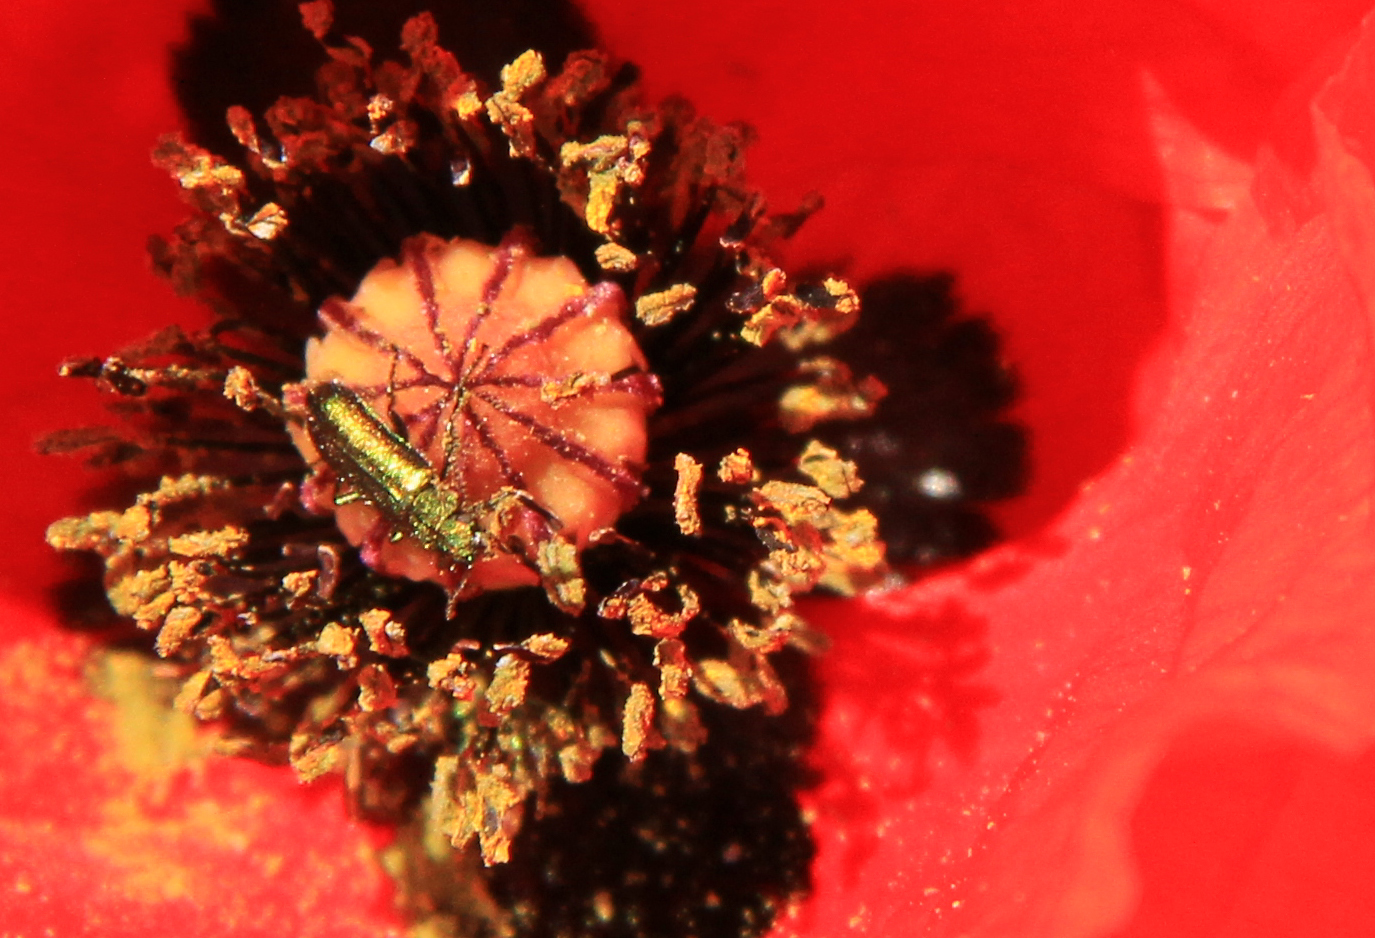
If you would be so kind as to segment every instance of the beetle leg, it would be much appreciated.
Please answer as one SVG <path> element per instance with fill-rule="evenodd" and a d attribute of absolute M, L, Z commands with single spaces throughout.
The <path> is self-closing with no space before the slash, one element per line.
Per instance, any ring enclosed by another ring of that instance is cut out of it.
<path fill-rule="evenodd" d="M 409 437 L 410 430 L 406 422 L 396 409 L 396 376 L 400 361 L 400 350 L 393 345 L 386 389 L 387 414 L 393 429 L 401 438 L 405 439 Z"/>

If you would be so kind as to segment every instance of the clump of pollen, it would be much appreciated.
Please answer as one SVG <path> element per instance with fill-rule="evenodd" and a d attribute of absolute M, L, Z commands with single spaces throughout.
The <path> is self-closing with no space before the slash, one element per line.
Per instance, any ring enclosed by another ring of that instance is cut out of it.
<path fill-rule="evenodd" d="M 713 125 L 680 101 L 644 105 L 631 70 L 596 52 L 576 52 L 555 72 L 533 51 L 519 57 L 487 88 L 442 47 L 429 15 L 413 18 L 402 33 L 403 61 L 375 62 L 367 43 L 335 34 L 328 2 L 304 4 L 305 21 L 329 53 L 314 98 L 283 98 L 261 117 L 231 108 L 228 118 L 241 149 L 227 157 L 169 136 L 154 155 L 182 187 L 192 215 L 153 255 L 173 284 L 210 305 L 213 323 L 194 334 L 173 328 L 107 357 L 71 359 L 62 370 L 113 395 L 114 425 L 53 435 L 49 450 L 84 452 L 142 484 L 131 503 L 54 523 L 47 536 L 55 547 L 99 554 L 110 604 L 145 633 L 180 689 L 176 705 L 217 726 L 224 751 L 290 763 L 304 781 L 339 772 L 359 813 L 393 820 L 422 813 L 427 831 L 493 866 L 512 859 L 523 823 L 550 808 L 551 792 L 609 770 L 631 773 L 648 758 L 698 760 L 716 710 L 779 714 L 789 705 L 779 657 L 820 648 L 794 601 L 815 588 L 850 595 L 886 575 L 875 517 L 847 502 L 863 485 L 855 466 L 809 435 L 820 424 L 870 416 L 885 390 L 826 350 L 859 316 L 857 295 L 840 279 L 791 277 L 771 258 L 818 202 L 774 215 L 744 177 L 745 129 Z"/>

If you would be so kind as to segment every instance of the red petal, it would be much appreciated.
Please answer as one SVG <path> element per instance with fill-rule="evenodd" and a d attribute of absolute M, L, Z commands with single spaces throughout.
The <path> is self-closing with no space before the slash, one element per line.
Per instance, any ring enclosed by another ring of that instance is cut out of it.
<path fill-rule="evenodd" d="M 92 699 L 83 671 L 87 642 L 48 631 L 44 637 L 6 646 L 0 654 L 0 695 L 6 702 L 6 719 L 0 722 L 0 751 L 7 755 L 0 782 L 0 919 L 11 934 L 99 935 L 103 938 L 140 938 L 161 934 L 184 936 L 379 936 L 404 934 L 390 913 L 390 885 L 371 854 L 376 835 L 341 818 L 338 786 L 300 787 L 290 773 L 243 760 L 208 757 L 181 768 L 164 760 L 168 728 L 143 725 L 105 701 Z M 7 626 L 25 614 L 7 602 L 2 613 Z"/>
<path fill-rule="evenodd" d="M 0 467 L 0 492 L 5 492 L 6 558 L 0 585 L 5 594 L 36 603 L 57 572 L 57 561 L 42 539 L 45 526 L 57 516 L 80 509 L 79 493 L 90 486 L 90 476 L 74 460 L 39 457 L 32 444 L 42 433 L 101 420 L 100 403 L 87 387 L 56 377 L 57 364 L 67 356 L 105 354 L 174 320 L 193 321 L 201 315 L 152 275 L 145 248 L 149 234 L 169 230 L 182 215 L 174 186 L 150 164 L 149 151 L 157 136 L 178 125 L 166 77 L 166 49 L 182 32 L 183 11 L 177 4 L 148 0 L 107 6 L 16 0 L 6 7 L 7 26 L 0 40 L 0 69 L 8 102 L 9 128 L 0 159 L 7 222 L 0 230 L 0 288 L 6 325 L 0 418 L 8 445 Z"/>
<path fill-rule="evenodd" d="M 1166 302 L 1181 314 L 1177 346 L 1165 348 L 1139 386 L 1142 428 L 1124 454 L 1049 531 L 923 586 L 870 602 L 889 622 L 848 631 L 838 613 L 824 756 L 852 766 L 830 776 L 819 893 L 804 923 L 819 935 L 856 925 L 870 933 L 1046 936 L 1355 934 L 1367 929 L 1375 904 L 1366 884 L 1375 868 L 1366 786 L 1375 778 L 1375 544 L 1371 540 L 1370 498 L 1375 486 L 1375 428 L 1369 319 L 1356 286 L 1371 216 L 1360 212 L 1364 178 L 1347 161 L 1372 124 L 1370 60 L 1375 41 L 1367 35 L 1320 101 L 1344 130 L 1339 154 L 1319 147 L 1322 192 L 1303 227 L 1275 226 L 1245 199 L 1214 236 L 1186 211 L 1169 214 L 1178 244 L 1211 240 L 1201 258 L 1182 257 Z"/>
<path fill-rule="evenodd" d="M 289 772 L 241 760 L 207 759 L 187 769 L 142 765 L 118 742 L 128 717 L 91 697 L 81 671 L 86 641 L 56 632 L 51 614 L 36 612 L 59 567 L 41 532 L 54 517 L 79 510 L 92 476 L 73 461 L 34 454 L 31 443 L 42 432 L 101 419 L 100 402 L 89 387 L 57 379 L 56 364 L 70 354 L 104 354 L 174 320 L 193 322 L 202 316 L 150 272 L 145 245 L 149 233 L 168 230 L 182 215 L 175 188 L 149 161 L 151 144 L 178 121 L 165 78 L 166 50 L 183 32 L 184 9 L 163 0 L 71 5 L 17 0 L 7 6 L 0 58 L 10 120 L 0 168 L 8 224 L 2 229 L 5 367 L 0 376 L 0 423 L 10 444 L 0 465 L 6 552 L 0 589 L 0 701 L 0 918 L 6 933 L 117 936 L 400 935 L 390 904 L 390 887 L 371 855 L 376 834 L 346 819 L 336 788 L 299 786 Z"/>
<path fill-rule="evenodd" d="M 644 63 L 651 91 L 683 93 L 717 120 L 745 120 L 761 130 L 750 170 L 779 208 L 791 207 L 810 188 L 824 192 L 828 206 L 798 235 L 796 256 L 852 261 L 849 272 L 860 278 L 894 266 L 953 269 L 972 307 L 992 310 L 1027 389 L 1021 413 L 1034 431 L 1036 481 L 1030 494 L 1000 512 L 1013 534 L 1035 530 L 1073 498 L 1079 481 L 1105 468 L 1127 443 L 1133 428 L 1132 397 L 1139 362 L 1168 327 L 1162 276 L 1165 225 L 1157 206 L 1190 190 L 1187 204 L 1214 208 L 1211 191 L 1196 178 L 1217 172 L 1216 154 L 1249 163 L 1279 95 L 1309 59 L 1281 51 L 1319 47 L 1356 20 L 1364 0 L 1322 4 L 1322 12 L 1220 2 L 1202 10 L 1168 0 L 1095 4 L 978 0 L 952 5 L 865 0 L 819 5 L 705 1 L 645 11 L 636 5 L 597 0 L 584 4 L 613 49 Z M 1159 120 L 1164 99 L 1215 143 L 1203 160 L 1162 165 Z M 1276 38 L 1290 32 L 1290 44 L 1278 50 Z"/>

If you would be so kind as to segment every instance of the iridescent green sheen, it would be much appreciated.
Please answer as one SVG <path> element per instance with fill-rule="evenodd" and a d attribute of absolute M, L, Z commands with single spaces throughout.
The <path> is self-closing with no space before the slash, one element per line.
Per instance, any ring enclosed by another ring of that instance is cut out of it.
<path fill-rule="evenodd" d="M 456 493 L 447 487 L 427 459 L 387 425 L 353 390 L 334 381 L 313 386 L 306 397 L 307 430 L 321 457 L 337 475 L 344 488 L 335 498 L 337 505 L 361 500 L 379 510 L 393 526 L 396 533 L 412 536 L 429 549 L 438 550 L 461 565 L 470 565 L 486 552 L 485 538 Z"/>

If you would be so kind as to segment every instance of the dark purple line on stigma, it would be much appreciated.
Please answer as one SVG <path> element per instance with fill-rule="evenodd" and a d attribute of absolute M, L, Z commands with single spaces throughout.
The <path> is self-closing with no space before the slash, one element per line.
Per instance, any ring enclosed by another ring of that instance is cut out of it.
<path fill-rule="evenodd" d="M 456 403 L 447 420 L 443 422 L 444 431 L 441 440 L 440 465 L 438 469 L 439 479 L 447 483 L 449 477 L 451 465 L 454 461 L 455 450 L 461 452 L 468 427 L 468 421 L 458 419 L 467 415 L 460 409 L 461 405 Z M 458 475 L 458 489 L 461 500 L 465 503 L 468 501 L 467 482 L 460 464 Z M 455 421 L 459 423 L 458 432 L 454 432 Z"/>
<path fill-rule="evenodd" d="M 490 452 L 496 460 L 505 482 L 508 486 L 524 490 L 525 486 L 523 476 L 510 462 L 503 448 L 499 445 L 485 420 L 470 407 L 465 409 L 463 415 L 465 422 L 472 426 L 483 448 Z"/>
<path fill-rule="evenodd" d="M 655 373 L 636 371 L 616 375 L 610 380 L 609 388 L 630 393 L 642 398 L 658 402 L 662 402 L 663 391 L 661 382 Z"/>
<path fill-rule="evenodd" d="M 320 317 L 328 323 L 356 337 L 370 348 L 392 355 L 396 355 L 423 374 L 430 373 L 424 362 L 409 350 L 389 342 L 385 337 L 362 324 L 347 303 L 335 297 L 331 297 L 322 304 L 319 313 Z"/>
<path fill-rule="evenodd" d="M 441 479 L 446 479 L 449 472 L 449 466 L 456 439 L 461 445 L 463 433 L 461 428 L 457 438 L 454 434 L 454 423 L 461 415 L 462 401 L 461 388 L 456 385 L 438 403 L 439 407 L 435 422 L 443 428 L 440 445 L 440 458 L 439 473 Z M 452 405 L 447 418 L 443 417 L 444 407 Z"/>
<path fill-rule="evenodd" d="M 422 246 L 417 241 L 411 241 L 405 247 L 404 260 L 414 275 L 416 286 L 423 304 L 427 327 L 435 342 L 436 348 L 440 355 L 456 373 L 460 366 L 451 343 L 440 322 L 440 311 L 436 294 L 436 285 L 433 270 Z"/>
<path fill-rule="evenodd" d="M 448 400 L 448 396 L 444 396 L 418 410 L 411 412 L 409 416 L 421 424 L 421 428 L 413 440 L 412 444 L 420 453 L 425 453 L 432 444 L 440 424 L 440 414 L 444 405 Z"/>
<path fill-rule="evenodd" d="M 487 378 L 480 377 L 474 380 L 475 385 L 480 380 L 481 386 L 490 387 L 512 387 L 535 388 L 541 387 L 550 382 L 559 382 L 562 378 L 553 378 L 542 375 L 524 373 L 512 375 L 500 375 Z"/>
<path fill-rule="evenodd" d="M 391 386 L 395 390 L 409 390 L 424 387 L 449 387 L 448 382 L 430 373 L 426 372 L 420 375 L 397 382 Z"/>
<path fill-rule="evenodd" d="M 596 287 L 581 296 L 569 300 L 556 312 L 524 331 L 511 336 L 496 350 L 487 357 L 475 380 L 485 382 L 495 367 L 515 350 L 530 344 L 547 341 L 556 330 L 566 323 L 592 310 L 594 302 L 600 299 L 596 292 Z"/>
<path fill-rule="evenodd" d="M 460 383 L 464 381 L 465 370 L 472 367 L 467 360 L 469 354 L 474 348 L 477 333 L 481 326 L 494 310 L 495 303 L 506 281 L 509 277 L 515 261 L 519 255 L 523 256 L 524 248 L 522 243 L 508 240 L 498 250 L 492 274 L 484 285 L 478 310 L 469 321 L 463 345 L 455 371 Z"/>
<path fill-rule="evenodd" d="M 641 484 L 629 473 L 600 455 L 569 439 L 561 433 L 541 423 L 532 417 L 511 407 L 494 395 L 476 389 L 472 393 L 507 418 L 525 427 L 535 439 L 569 461 L 582 465 L 601 478 L 609 482 L 624 494 L 639 496 Z"/>
<path fill-rule="evenodd" d="M 380 384 L 356 384 L 350 383 L 350 388 L 363 395 L 384 395 L 389 391 L 398 392 L 430 387 L 449 387 L 448 383 L 428 373 L 392 383 Z"/>
<path fill-rule="evenodd" d="M 586 386 L 570 397 L 588 397 L 607 392 L 629 393 L 638 397 L 657 400 L 662 397 L 662 388 L 656 376 L 647 372 L 635 370 L 608 377 L 600 375 L 595 383 Z M 523 373 L 486 377 L 473 381 L 474 385 L 485 387 L 541 389 L 549 384 L 558 384 L 566 380 L 569 375 L 554 377 L 543 375 Z"/>

